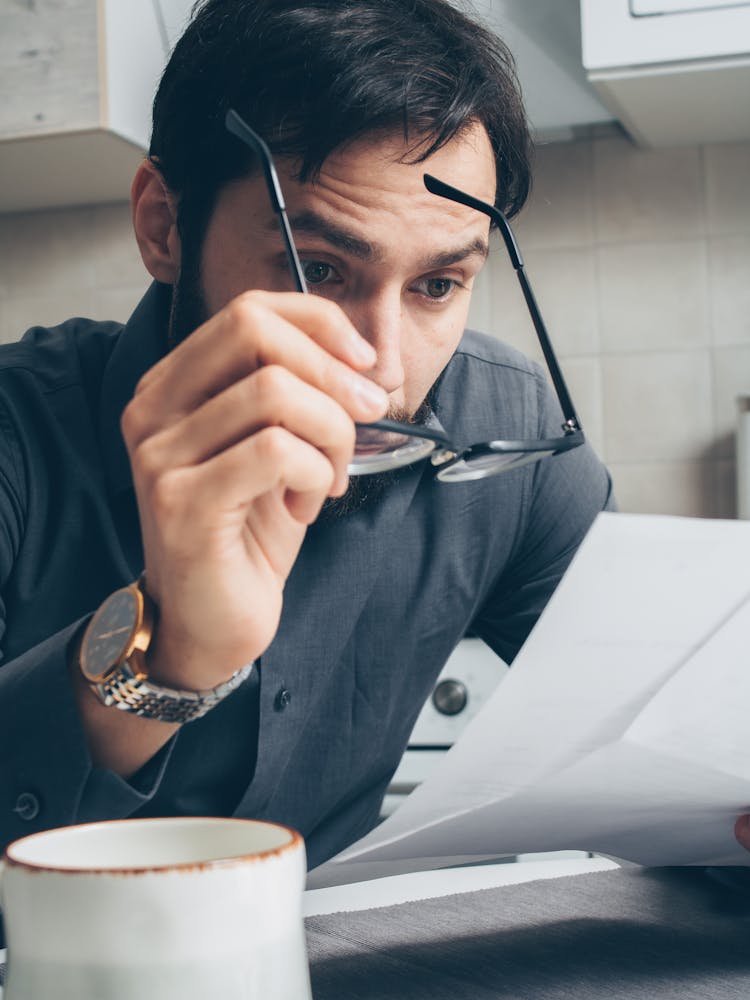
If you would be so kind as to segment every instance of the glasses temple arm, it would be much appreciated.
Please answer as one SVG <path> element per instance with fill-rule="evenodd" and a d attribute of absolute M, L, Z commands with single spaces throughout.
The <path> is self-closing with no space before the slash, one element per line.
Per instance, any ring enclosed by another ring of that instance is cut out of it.
<path fill-rule="evenodd" d="M 580 430 L 581 426 L 552 346 L 524 268 L 524 261 L 512 230 L 503 213 L 497 208 L 451 186 L 428 174 L 423 174 L 425 187 L 432 193 L 475 209 L 488 216 L 497 226 L 502 236 L 522 290 L 565 420 L 564 429 L 568 432 Z"/>
<path fill-rule="evenodd" d="M 298 254 L 293 240 L 282 191 L 269 148 L 262 138 L 246 123 L 234 109 L 228 109 L 225 118 L 225 128 L 253 150 L 260 159 L 268 192 L 273 208 L 278 218 L 290 271 L 298 291 L 304 293 L 308 291 Z"/>
<path fill-rule="evenodd" d="M 581 426 L 561 370 L 554 352 L 522 262 L 518 266 L 514 265 L 517 277 L 520 285 L 548 367 L 552 381 L 558 397 L 565 421 L 565 431 L 571 431 L 580 430 Z"/>

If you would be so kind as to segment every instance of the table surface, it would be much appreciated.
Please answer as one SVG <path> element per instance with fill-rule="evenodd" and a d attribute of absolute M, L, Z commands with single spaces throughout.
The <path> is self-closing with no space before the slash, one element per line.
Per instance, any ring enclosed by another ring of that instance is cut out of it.
<path fill-rule="evenodd" d="M 631 866 L 555 878 L 544 878 L 367 909 L 309 915 L 305 922 L 314 1000 L 587 1000 L 654 1000 L 746 1000 L 750 995 L 750 881 L 742 881 L 750 870 L 727 870 L 738 875 L 733 888 L 707 876 L 705 869 L 646 869 Z"/>
<path fill-rule="evenodd" d="M 519 884 L 524 882 L 575 875 L 619 868 L 615 861 L 599 857 L 570 859 L 552 858 L 548 860 L 540 856 L 540 860 L 468 866 L 398 875 L 327 888 L 306 890 L 303 897 L 303 915 L 307 917 L 338 912 L 352 912 L 485 889 Z"/>

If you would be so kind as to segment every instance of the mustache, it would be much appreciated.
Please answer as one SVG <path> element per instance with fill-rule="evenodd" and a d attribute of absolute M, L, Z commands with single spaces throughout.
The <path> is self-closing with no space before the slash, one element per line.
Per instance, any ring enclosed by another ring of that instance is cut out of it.
<path fill-rule="evenodd" d="M 425 423 L 432 413 L 431 395 L 430 393 L 414 411 L 410 411 L 401 406 L 394 405 L 390 405 L 385 415 L 387 419 L 410 425 L 420 425 Z"/>

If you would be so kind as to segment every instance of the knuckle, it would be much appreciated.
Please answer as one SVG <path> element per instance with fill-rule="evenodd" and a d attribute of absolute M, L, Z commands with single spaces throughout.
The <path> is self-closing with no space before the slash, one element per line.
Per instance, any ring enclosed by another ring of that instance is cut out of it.
<path fill-rule="evenodd" d="M 132 453 L 131 460 L 131 465 L 134 477 L 138 482 L 149 487 L 156 481 L 163 470 L 163 463 L 161 451 L 153 440 L 147 438 L 136 446 Z"/>
<path fill-rule="evenodd" d="M 272 399 L 288 395 L 290 387 L 290 377 L 288 371 L 280 365 L 274 364 L 268 364 L 257 370 L 253 377 L 253 391 L 263 399 Z"/>
<path fill-rule="evenodd" d="M 276 465 L 283 465 L 290 460 L 292 448 L 291 437 L 287 431 L 279 426 L 271 426 L 260 430 L 256 436 L 261 460 Z"/>
<path fill-rule="evenodd" d="M 260 322 L 267 309 L 262 304 L 258 292 L 253 289 L 242 293 L 230 301 L 225 308 L 225 312 L 230 324 L 237 328 L 240 335 L 246 335 L 252 333 Z"/>
<path fill-rule="evenodd" d="M 179 476 L 175 471 L 161 473 L 153 479 L 149 493 L 149 498 L 152 515 L 159 521 L 163 521 L 168 524 L 173 521 L 176 512 L 180 504 L 180 498 L 186 494 Z"/>

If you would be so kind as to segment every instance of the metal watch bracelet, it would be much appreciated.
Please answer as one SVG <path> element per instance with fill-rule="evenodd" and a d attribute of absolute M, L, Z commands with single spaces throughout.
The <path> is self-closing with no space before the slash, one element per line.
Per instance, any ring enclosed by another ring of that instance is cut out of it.
<path fill-rule="evenodd" d="M 143 678 L 142 672 L 136 673 L 127 660 L 108 678 L 100 683 L 91 683 L 92 688 L 104 705 L 157 721 L 182 724 L 201 718 L 241 685 L 251 673 L 254 666 L 253 661 L 238 670 L 225 682 L 212 689 L 201 691 L 182 690 L 161 686 Z"/>

